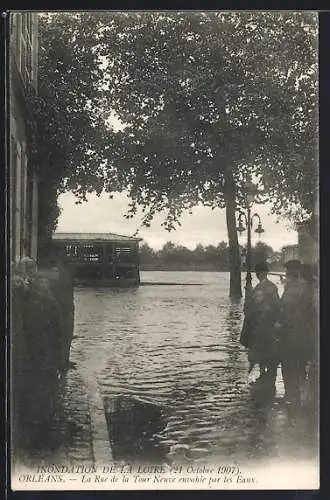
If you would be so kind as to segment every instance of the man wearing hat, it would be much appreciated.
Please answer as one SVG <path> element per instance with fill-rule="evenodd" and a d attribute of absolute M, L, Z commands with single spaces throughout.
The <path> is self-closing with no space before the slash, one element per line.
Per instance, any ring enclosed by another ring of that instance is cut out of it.
<path fill-rule="evenodd" d="M 275 384 L 277 372 L 277 367 L 279 363 L 277 334 L 274 326 L 279 318 L 279 307 L 280 301 L 276 285 L 268 279 L 269 268 L 267 262 L 263 262 L 255 264 L 255 271 L 259 282 L 253 290 L 245 312 L 245 318 L 240 341 L 244 346 L 248 348 L 248 357 L 250 364 L 250 371 L 257 362 L 260 368 L 260 382 L 264 383 L 273 392 L 275 392 Z"/>
<path fill-rule="evenodd" d="M 300 406 L 306 378 L 306 367 L 308 362 L 311 358 L 313 350 L 312 338 L 311 334 L 312 296 L 307 290 L 308 284 L 306 279 L 302 279 L 308 270 L 306 266 L 304 268 L 299 260 L 290 260 L 285 264 L 286 270 L 286 282 L 284 291 L 281 300 L 281 348 L 282 370 L 285 392 L 287 403 Z"/>

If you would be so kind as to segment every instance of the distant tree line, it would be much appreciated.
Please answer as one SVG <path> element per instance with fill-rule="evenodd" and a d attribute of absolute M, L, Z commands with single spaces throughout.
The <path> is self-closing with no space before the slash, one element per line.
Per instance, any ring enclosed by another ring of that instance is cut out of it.
<path fill-rule="evenodd" d="M 229 271 L 229 247 L 226 241 L 221 241 L 217 246 L 211 245 L 204 246 L 200 243 L 193 249 L 168 241 L 161 249 L 157 251 L 150 247 L 147 242 L 143 242 L 140 246 L 140 266 L 142 270 L 193 270 L 216 271 Z M 281 270 L 281 252 L 274 251 L 272 247 L 262 242 L 258 242 L 252 249 L 252 265 L 261 261 L 267 260 L 272 270 Z M 242 258 L 242 270 L 244 270 L 244 256 L 246 252 L 246 247 L 240 246 Z"/>

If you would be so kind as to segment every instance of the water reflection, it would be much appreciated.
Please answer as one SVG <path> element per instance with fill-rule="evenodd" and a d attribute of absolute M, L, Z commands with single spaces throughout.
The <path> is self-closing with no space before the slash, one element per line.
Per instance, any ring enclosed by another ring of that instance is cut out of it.
<path fill-rule="evenodd" d="M 216 457 L 241 460 L 269 456 L 290 456 L 297 437 L 286 429 L 287 418 L 281 405 L 268 400 L 258 400 L 247 383 L 247 355 L 239 343 L 243 306 L 242 301 L 233 301 L 228 298 L 229 281 L 227 273 L 188 273 L 168 273 L 164 276 L 141 277 L 146 281 L 201 282 L 205 286 L 144 286 L 134 290 L 102 290 L 76 289 L 76 336 L 72 348 L 72 357 L 87 382 L 91 377 L 97 380 L 105 401 L 125 401 L 129 398 L 144 400 L 164 409 L 166 417 L 153 416 L 159 427 L 153 428 L 154 422 L 145 418 L 149 411 L 140 411 L 139 425 L 126 434 L 128 415 L 118 420 L 113 435 L 117 441 L 113 443 L 117 456 L 134 456 L 145 453 L 149 446 L 148 454 L 166 453 L 167 460 L 211 462 Z M 302 455 L 309 456 L 311 452 L 310 444 L 305 440 L 299 450 Z M 277 386 L 278 397 L 284 393 L 280 377 Z M 150 431 L 140 431 L 150 425 Z"/>
<path fill-rule="evenodd" d="M 241 299 L 237 299 L 231 298 L 228 302 L 227 312 L 225 321 L 226 327 L 226 333 L 228 337 L 226 344 L 228 351 L 229 362 L 236 366 L 239 361 L 241 349 L 240 347 L 239 340 L 242 322 L 242 317 L 243 305 Z"/>
<path fill-rule="evenodd" d="M 119 396 L 112 398 L 105 398 L 104 402 L 106 418 L 108 427 L 113 456 L 115 460 L 119 460 L 124 459 L 132 461 L 139 459 L 144 461 L 148 460 L 161 463 L 164 462 L 169 447 L 162 445 L 158 437 L 159 433 L 163 430 L 166 425 L 166 413 L 165 409 L 158 405 L 135 397 L 127 396 Z"/>

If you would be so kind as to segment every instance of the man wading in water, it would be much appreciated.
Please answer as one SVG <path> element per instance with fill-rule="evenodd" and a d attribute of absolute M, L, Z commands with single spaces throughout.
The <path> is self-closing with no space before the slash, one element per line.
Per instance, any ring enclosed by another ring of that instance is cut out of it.
<path fill-rule="evenodd" d="M 278 321 L 280 306 L 280 299 L 276 285 L 268 279 L 269 268 L 267 262 L 256 264 L 255 271 L 259 282 L 253 290 L 246 308 L 244 322 L 240 340 L 241 344 L 248 348 L 248 358 L 250 363 L 249 372 L 251 372 L 255 364 L 259 364 L 260 370 L 259 384 L 268 389 L 274 394 L 277 371 L 277 367 L 279 363 L 278 354 L 278 347 L 279 343 L 274 325 Z"/>
<path fill-rule="evenodd" d="M 284 292 L 281 299 L 281 331 L 282 371 L 285 390 L 285 394 L 286 402 L 291 405 L 294 411 L 298 410 L 302 403 L 302 395 L 305 388 L 306 378 L 306 370 L 308 362 L 312 361 L 315 356 L 316 330 L 316 307 L 314 303 L 314 288 L 312 276 L 312 270 L 306 265 L 302 265 L 299 260 L 292 260 L 286 263 L 286 283 Z"/>

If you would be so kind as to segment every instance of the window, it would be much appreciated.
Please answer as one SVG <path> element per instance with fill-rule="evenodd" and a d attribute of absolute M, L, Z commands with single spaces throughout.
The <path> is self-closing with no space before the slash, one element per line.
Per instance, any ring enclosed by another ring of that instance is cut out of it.
<path fill-rule="evenodd" d="M 16 164 L 17 158 L 17 151 L 15 139 L 11 135 L 11 151 L 10 174 L 10 180 L 9 178 L 10 186 L 10 220 L 11 228 L 10 226 L 11 246 L 11 260 L 14 260 L 16 255 L 16 246 L 17 242 L 16 235 L 16 208 L 17 204 L 16 200 L 17 192 L 17 168 Z"/>
<path fill-rule="evenodd" d="M 76 245 L 68 244 L 66 247 L 66 253 L 70 260 L 79 262 L 80 263 L 94 263 L 99 264 L 103 262 L 103 250 L 102 246 L 96 245 L 84 244 L 80 244 Z"/>
<path fill-rule="evenodd" d="M 32 69 L 33 71 L 32 64 L 32 38 L 33 40 L 32 31 L 32 14 L 28 13 L 30 14 L 25 14 L 27 15 L 26 34 L 26 70 L 25 68 L 26 74 L 26 81 L 31 82 L 32 80 Z"/>
<path fill-rule="evenodd" d="M 27 236 L 26 232 L 27 226 L 26 201 L 26 191 L 27 171 L 26 173 L 27 165 L 27 160 L 25 150 L 25 148 L 22 148 L 21 155 L 21 169 L 20 173 L 21 177 L 20 204 L 21 209 L 20 212 L 21 221 L 20 224 L 20 240 L 21 244 L 20 255 L 22 258 L 28 252 L 26 238 Z"/>
<path fill-rule="evenodd" d="M 22 25 L 22 33 L 24 34 L 26 29 L 27 23 L 27 16 L 30 14 L 23 13 L 22 15 L 21 13 Z"/>
<path fill-rule="evenodd" d="M 30 13 L 26 15 L 28 16 L 27 19 L 27 30 L 30 40 L 32 40 L 32 14 Z"/>
<path fill-rule="evenodd" d="M 135 247 L 130 245 L 126 245 L 122 244 L 124 245 L 117 245 L 115 249 L 116 258 L 117 262 L 134 262 L 136 261 L 136 257 L 137 255 Z"/>
<path fill-rule="evenodd" d="M 16 26 L 15 35 L 15 52 L 16 62 L 19 69 L 21 65 L 21 14 L 14 14 L 15 17 L 16 15 L 15 22 Z"/>
<path fill-rule="evenodd" d="M 20 49 L 21 55 L 20 60 L 20 64 L 19 68 L 24 81 L 25 81 L 25 74 L 26 56 L 26 42 L 22 33 L 21 36 L 21 44 Z"/>
<path fill-rule="evenodd" d="M 77 246 L 76 245 L 68 244 L 69 245 L 65 245 L 66 254 L 69 260 L 75 260 L 78 254 L 77 250 Z"/>
<path fill-rule="evenodd" d="M 33 19 L 31 13 L 24 13 L 20 14 L 14 14 L 17 16 L 16 21 L 16 59 L 18 67 L 23 79 L 24 83 L 28 83 L 32 81 L 33 74 L 32 61 L 32 51 L 33 29 Z"/>
<path fill-rule="evenodd" d="M 15 26 L 15 15 L 14 13 L 10 13 L 10 36 L 14 36 Z"/>
<path fill-rule="evenodd" d="M 32 226 L 33 220 L 32 222 L 33 200 L 33 182 L 31 178 L 27 178 L 27 192 L 26 196 L 27 200 L 27 229 L 26 240 L 27 254 L 31 256 L 32 256 L 32 238 L 31 240 L 32 232 Z"/>

